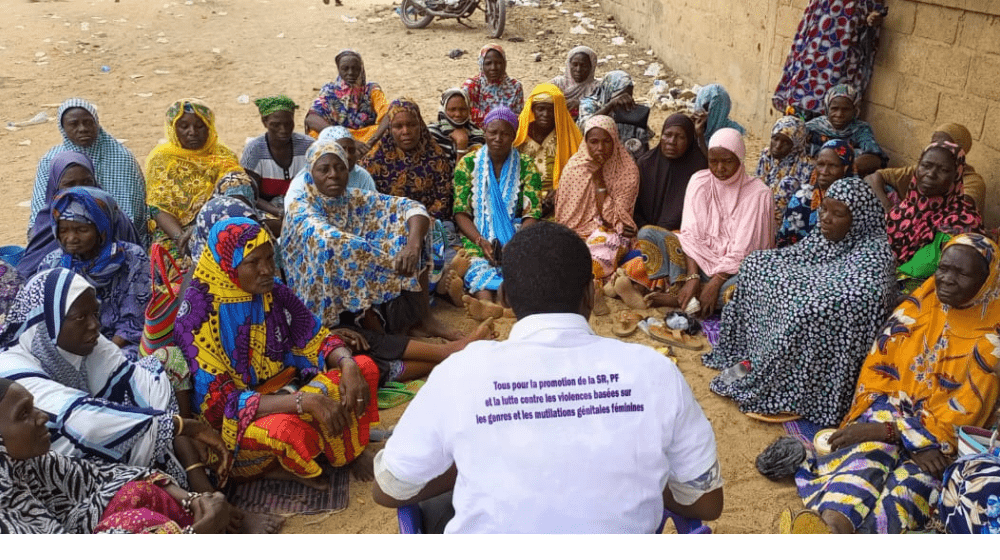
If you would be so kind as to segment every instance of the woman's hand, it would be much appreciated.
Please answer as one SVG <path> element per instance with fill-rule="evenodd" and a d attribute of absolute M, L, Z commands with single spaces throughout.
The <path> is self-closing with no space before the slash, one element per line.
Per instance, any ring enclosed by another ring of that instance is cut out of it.
<path fill-rule="evenodd" d="M 357 417 L 362 416 L 366 411 L 371 398 L 369 386 L 361 374 L 359 368 L 352 358 L 347 360 L 340 360 L 341 372 L 340 392 L 341 398 L 340 404 Z"/>
<path fill-rule="evenodd" d="M 216 453 L 221 459 L 216 472 L 221 480 L 225 481 L 228 476 L 229 469 L 231 464 L 231 454 L 225 443 L 217 431 L 207 424 L 201 421 L 193 419 L 185 419 L 183 423 L 183 433 L 177 434 L 189 437 L 197 442 L 203 444 Z"/>
<path fill-rule="evenodd" d="M 706 111 L 700 110 L 695 112 L 692 118 L 697 136 L 703 139 L 706 131 L 708 114 Z"/>
<path fill-rule="evenodd" d="M 834 451 L 861 443 L 872 441 L 879 441 L 884 442 L 887 435 L 887 431 L 883 423 L 874 422 L 876 423 L 853 423 L 833 433 L 828 440 L 832 451 Z"/>
<path fill-rule="evenodd" d="M 456 151 L 464 150 L 468 147 L 469 137 L 467 130 L 460 128 L 456 128 L 451 132 L 450 136 L 454 143 Z"/>
<path fill-rule="evenodd" d="M 409 277 L 415 274 L 419 260 L 419 249 L 408 244 L 396 255 L 395 262 L 395 270 L 399 275 Z"/>
<path fill-rule="evenodd" d="M 868 26 L 873 27 L 877 27 L 881 25 L 885 16 L 880 12 L 873 12 L 868 15 L 866 19 Z"/>
<path fill-rule="evenodd" d="M 481 236 L 476 241 L 477 246 L 483 251 L 483 255 L 492 266 L 496 266 L 491 244 L 485 237 Z"/>
<path fill-rule="evenodd" d="M 225 533 L 230 523 L 232 509 L 222 492 L 213 492 L 208 494 L 202 494 L 193 499 L 191 503 L 191 511 L 194 518 L 193 531 L 197 534 L 218 534 Z"/>
<path fill-rule="evenodd" d="M 338 337 L 351 349 L 353 353 L 362 353 L 369 350 L 370 346 L 367 340 L 359 332 L 346 328 L 338 328 L 332 330 L 331 333 Z"/>
<path fill-rule="evenodd" d="M 341 434 L 350 424 L 350 418 L 346 409 L 338 402 L 322 394 L 316 393 L 303 393 L 302 403 L 303 411 L 310 414 L 313 418 L 328 430 L 331 435 Z"/>
<path fill-rule="evenodd" d="M 629 238 L 634 238 L 637 234 L 637 230 L 635 226 L 625 223 L 627 224 L 623 224 L 623 228 L 622 235 Z"/>
<path fill-rule="evenodd" d="M 715 311 L 721 287 L 724 283 L 719 276 L 713 276 L 709 282 L 705 283 L 701 290 L 699 300 L 701 307 L 700 315 L 705 318 L 709 317 Z"/>
<path fill-rule="evenodd" d="M 945 470 L 952 461 L 937 448 L 921 451 L 911 454 L 912 460 L 925 472 L 938 479 L 941 478 Z"/>
<path fill-rule="evenodd" d="M 611 99 L 609 103 L 615 108 L 625 111 L 630 111 L 636 106 L 633 96 L 627 92 L 623 92 Z"/>
<path fill-rule="evenodd" d="M 679 306 L 682 311 L 686 309 L 691 299 L 701 291 L 701 282 L 699 277 L 695 277 L 686 281 L 678 293 L 678 302 Z"/>

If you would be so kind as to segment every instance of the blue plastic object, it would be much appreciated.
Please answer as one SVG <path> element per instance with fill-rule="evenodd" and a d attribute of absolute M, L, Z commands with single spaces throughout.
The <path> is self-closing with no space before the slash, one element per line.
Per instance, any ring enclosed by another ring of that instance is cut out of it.
<path fill-rule="evenodd" d="M 17 245 L 10 245 L 6 246 L 0 247 L 0 258 L 12 266 L 17 266 L 25 253 L 25 248 Z"/>

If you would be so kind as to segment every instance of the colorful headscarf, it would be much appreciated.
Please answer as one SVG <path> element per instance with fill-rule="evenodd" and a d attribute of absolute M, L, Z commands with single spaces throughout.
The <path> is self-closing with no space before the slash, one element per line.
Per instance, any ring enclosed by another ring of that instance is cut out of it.
<path fill-rule="evenodd" d="M 942 132 L 948 135 L 952 141 L 960 146 L 967 156 L 972 146 L 972 139 L 971 134 L 965 126 L 957 123 L 946 123 L 937 127 L 933 132 Z"/>
<path fill-rule="evenodd" d="M 939 142 L 930 145 L 922 152 L 920 160 L 931 150 L 943 150 L 952 157 L 956 165 L 956 175 L 950 189 L 942 196 L 929 197 L 922 195 L 917 187 L 917 179 L 915 173 L 906 197 L 888 212 L 887 231 L 899 264 L 908 262 L 918 250 L 931 242 L 938 232 L 954 234 L 963 233 L 981 233 L 983 221 L 973 202 L 963 195 L 963 178 L 965 159 L 965 153 L 957 144 L 946 142 Z"/>
<path fill-rule="evenodd" d="M 463 88 L 450 88 L 442 93 L 437 122 L 431 124 L 428 128 L 435 141 L 445 152 L 448 156 L 450 161 L 454 161 L 457 156 L 457 149 L 451 135 L 458 128 L 466 131 L 468 138 L 467 151 L 485 144 L 485 137 L 482 129 L 472 122 L 471 115 L 471 106 L 469 94 Z M 446 105 L 456 96 L 461 96 L 470 110 L 470 116 L 461 123 L 454 122 L 447 114 Z"/>
<path fill-rule="evenodd" d="M 831 88 L 827 93 L 825 97 L 825 108 L 828 113 L 832 101 L 837 98 L 847 98 L 856 108 L 860 100 L 860 95 L 856 88 L 850 84 L 842 83 Z"/>
<path fill-rule="evenodd" d="M 455 96 L 461 96 L 464 100 L 467 106 L 471 106 L 469 95 L 463 88 L 450 88 L 444 91 L 441 96 L 441 102 L 438 114 L 438 120 L 446 122 L 451 125 L 451 129 L 458 128 L 463 128 L 471 121 L 469 116 L 462 122 L 457 122 L 451 119 L 447 114 L 446 108 L 449 101 Z"/>
<path fill-rule="evenodd" d="M 782 206 L 787 205 L 787 196 L 779 187 L 780 182 L 787 177 L 803 182 L 808 181 L 814 169 L 814 164 L 807 152 L 807 133 L 805 123 L 799 118 L 792 116 L 786 116 L 778 119 L 772 129 L 771 136 L 781 134 L 789 138 L 792 143 L 792 150 L 780 161 L 774 159 L 769 145 L 762 150 L 757 166 L 756 175 L 764 181 L 775 193 L 776 205 L 781 202 Z"/>
<path fill-rule="evenodd" d="M 485 117 L 483 121 L 483 127 L 484 129 L 492 122 L 496 120 L 501 120 L 510 124 L 512 128 L 516 131 L 518 127 L 518 116 L 505 105 L 498 105 L 491 110 Z"/>
<path fill-rule="evenodd" d="M 550 81 L 562 91 L 565 97 L 566 101 L 578 101 L 591 94 L 600 85 L 600 81 L 595 79 L 595 75 L 597 67 L 597 53 L 592 49 L 585 46 L 577 46 L 570 50 L 567 56 L 565 72 L 562 76 L 557 76 Z M 584 54 L 589 58 L 591 66 L 591 70 L 589 74 L 583 82 L 576 82 L 572 76 L 571 67 L 572 59 L 579 54 Z"/>
<path fill-rule="evenodd" d="M 576 125 L 566 106 L 565 98 L 559 88 L 551 84 L 539 84 L 532 91 L 524 108 L 521 112 L 517 129 L 517 135 L 513 143 L 513 147 L 518 147 L 528 140 L 530 124 L 534 121 L 534 114 L 532 108 L 534 102 L 547 102 L 553 104 L 555 116 L 554 122 L 557 146 L 553 164 L 552 182 L 554 187 L 558 188 L 561 171 L 569 160 L 577 151 L 583 139 L 579 129 Z"/>
<path fill-rule="evenodd" d="M 997 335 L 996 323 L 1000 313 L 1000 248 L 988 237 L 975 233 L 966 233 L 953 238 L 944 247 L 944 252 L 957 245 L 968 246 L 977 251 L 988 264 L 989 276 L 967 307 L 957 309 L 942 303 L 937 296 L 936 278 L 932 275 L 896 309 L 877 338 L 860 373 L 853 405 L 844 420 L 845 424 L 858 418 L 868 409 L 891 409 L 893 413 L 872 420 L 893 422 L 908 452 L 937 448 L 946 454 L 954 452 L 957 427 L 965 425 L 982 426 L 992 414 L 1000 388 L 1000 381 L 995 374 L 1000 354 L 1000 339 Z"/>
<path fill-rule="evenodd" d="M 600 115 L 588 119 L 585 134 L 596 128 L 603 130 L 610 136 L 614 144 L 613 154 L 599 167 L 585 142 L 581 144 L 566 166 L 556 194 L 555 221 L 568 226 L 583 238 L 587 238 L 604 222 L 610 223 L 618 234 L 622 234 L 625 226 L 635 228 L 633 213 L 639 186 L 639 171 L 633 159 L 618 137 L 616 124 L 610 116 Z M 607 197 L 599 214 L 596 201 L 597 189 L 602 183 L 607 189 Z M 599 172 L 602 180 L 596 179 Z"/>
<path fill-rule="evenodd" d="M 216 196 L 206 203 L 197 216 L 194 229 L 190 237 L 188 244 L 189 253 L 195 263 L 204 249 L 212 227 L 217 223 L 229 218 L 246 218 L 257 221 L 258 217 L 256 210 L 241 199 L 228 196 Z"/>
<path fill-rule="evenodd" d="M 215 186 L 213 197 L 221 196 L 240 197 L 247 201 L 251 205 L 256 206 L 256 190 L 253 179 L 244 170 L 228 172 L 221 177 Z"/>
<path fill-rule="evenodd" d="M 379 116 L 372 100 L 373 91 L 382 89 L 377 83 L 367 82 L 363 59 L 358 51 L 346 49 L 339 52 L 334 59 L 339 67 L 340 60 L 347 56 L 357 57 L 361 65 L 361 72 L 355 83 L 347 83 L 339 74 L 334 82 L 325 84 L 321 90 L 311 109 L 330 124 L 344 126 L 349 129 L 361 129 L 376 124 Z"/>
<path fill-rule="evenodd" d="M 515 114 L 520 112 L 523 108 L 524 102 L 524 95 L 521 83 L 507 75 L 498 83 L 490 82 L 483 71 L 486 55 L 491 51 L 495 51 L 507 61 L 506 55 L 502 47 L 497 44 L 488 44 L 481 48 L 478 63 L 480 72 L 475 76 L 465 81 L 461 88 L 468 93 L 470 104 L 470 117 L 473 123 L 481 127 L 485 127 L 483 119 L 493 108 L 499 105 L 504 105 L 511 109 Z"/>
<path fill-rule="evenodd" d="M 261 117 L 266 117 L 278 111 L 286 111 L 293 112 L 300 107 L 289 97 L 285 95 L 275 95 L 277 96 L 266 97 L 255 99 L 254 102 L 258 109 Z"/>
<path fill-rule="evenodd" d="M 411 152 L 405 152 L 398 147 L 391 131 L 386 132 L 358 164 L 370 173 L 375 182 L 378 191 L 388 195 L 406 197 L 420 202 L 435 219 L 451 219 L 454 194 L 452 160 L 434 140 L 420 113 L 419 107 L 412 100 L 398 99 L 392 102 L 385 118 L 389 119 L 390 127 L 394 117 L 403 112 L 413 114 L 420 128 L 417 145 Z"/>
<path fill-rule="evenodd" d="M 89 260 L 81 260 L 76 256 L 64 252 L 59 265 L 81 275 L 98 289 L 107 286 L 122 272 L 122 267 L 126 262 L 126 250 L 124 242 L 119 239 L 115 218 L 120 212 L 113 198 L 107 193 L 99 189 L 84 187 L 73 187 L 59 192 L 52 203 L 53 235 L 58 236 L 58 222 L 64 220 L 95 225 L 99 238 L 97 256 Z"/>
<path fill-rule="evenodd" d="M 700 89 L 695 100 L 695 109 L 707 111 L 708 115 L 704 134 L 705 138 L 710 138 L 719 130 L 723 128 L 732 128 L 745 135 L 744 127 L 729 118 L 732 105 L 730 97 L 726 89 L 720 84 L 714 83 L 705 86 Z"/>
<path fill-rule="evenodd" d="M 218 180 L 228 172 L 242 170 L 237 157 L 232 151 L 218 140 L 213 112 L 198 99 L 182 99 L 171 105 L 166 112 L 165 130 L 168 141 L 154 148 L 146 159 L 147 191 L 149 205 L 177 218 L 181 226 L 186 226 L 194 220 L 199 210 L 211 196 Z M 185 114 L 194 114 L 203 121 L 208 130 L 207 140 L 200 148 L 193 150 L 184 149 L 176 133 L 176 123 Z"/>
<path fill-rule="evenodd" d="M 612 99 L 634 85 L 632 78 L 626 71 L 615 70 L 607 73 L 596 88 L 588 95 L 580 100 L 579 115 L 577 121 L 580 128 L 585 128 L 587 120 L 594 115 L 606 104 Z"/>

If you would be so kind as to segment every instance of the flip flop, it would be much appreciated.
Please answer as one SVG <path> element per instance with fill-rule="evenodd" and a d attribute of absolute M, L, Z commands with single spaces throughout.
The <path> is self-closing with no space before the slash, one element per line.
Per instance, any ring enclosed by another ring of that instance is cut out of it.
<path fill-rule="evenodd" d="M 425 382 L 421 380 L 416 380 L 408 383 L 390 382 L 385 383 L 384 387 L 379 389 L 377 397 L 379 409 L 393 408 L 411 400 L 416 394 L 417 391 Z"/>
<path fill-rule="evenodd" d="M 763 422 L 775 424 L 798 420 L 802 418 L 802 415 L 786 412 L 773 415 L 767 415 L 751 412 L 747 412 L 744 414 L 750 418 Z"/>
<path fill-rule="evenodd" d="M 697 340 L 680 330 L 672 329 L 659 325 L 653 325 L 649 327 L 649 335 L 656 340 L 674 346 L 690 350 L 701 350 L 705 344 L 699 340 Z"/>
<path fill-rule="evenodd" d="M 638 328 L 638 324 L 644 317 L 638 313 L 628 310 L 624 310 L 616 314 L 612 328 L 613 335 L 623 338 L 630 336 L 635 333 Z"/>

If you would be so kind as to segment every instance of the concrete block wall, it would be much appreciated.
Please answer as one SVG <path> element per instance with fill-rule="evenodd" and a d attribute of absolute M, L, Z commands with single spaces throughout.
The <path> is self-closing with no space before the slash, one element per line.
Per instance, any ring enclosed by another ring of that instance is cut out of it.
<path fill-rule="evenodd" d="M 936 126 L 950 121 L 965 124 L 975 140 L 968 160 L 984 178 L 988 187 L 985 214 L 988 227 L 1000 227 L 1000 0 L 887 0 L 890 12 L 884 23 L 872 82 L 865 96 L 861 115 L 874 126 L 878 141 L 891 157 L 890 166 L 914 164 Z M 602 4 L 638 42 L 648 45 L 670 67 L 700 84 L 718 82 L 724 85 L 733 97 L 733 117 L 758 136 L 767 136 L 777 115 L 770 101 L 808 0 L 602 0 Z"/>

